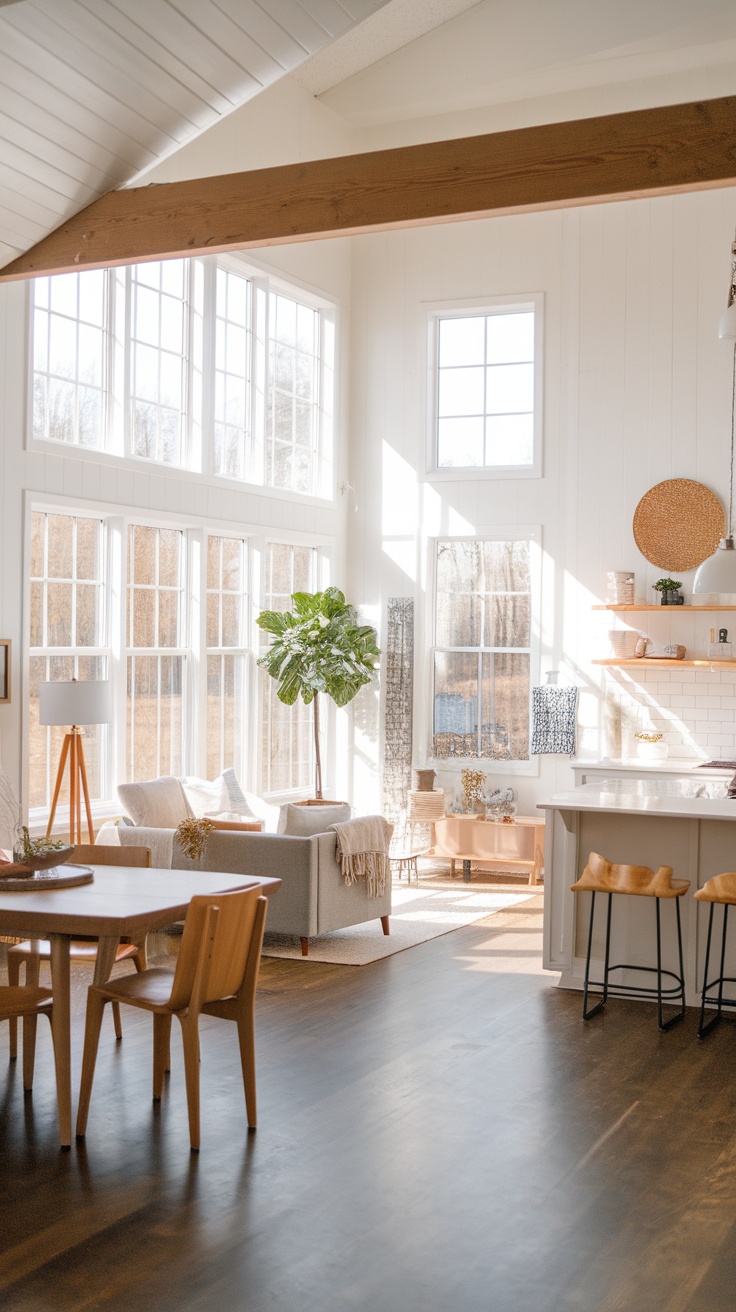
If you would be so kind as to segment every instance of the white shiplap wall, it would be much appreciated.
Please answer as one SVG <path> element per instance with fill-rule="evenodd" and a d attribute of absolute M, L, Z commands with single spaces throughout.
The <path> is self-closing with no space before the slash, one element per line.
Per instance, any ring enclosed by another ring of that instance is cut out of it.
<path fill-rule="evenodd" d="M 727 498 L 732 350 L 715 335 L 728 287 L 730 245 L 736 214 L 736 191 L 727 190 L 366 236 L 356 239 L 353 267 L 352 494 L 350 591 L 380 614 L 389 595 L 414 595 L 418 601 L 415 764 L 425 764 L 429 738 L 429 626 L 422 623 L 429 536 L 517 524 L 541 525 L 544 550 L 540 672 L 557 667 L 581 688 L 579 751 L 596 755 L 606 749 L 599 734 L 604 676 L 589 660 L 607 654 L 589 606 L 604 598 L 607 569 L 635 568 L 640 599 L 651 600 L 650 585 L 664 572 L 647 563 L 636 550 L 631 527 L 635 504 L 650 486 L 669 477 L 694 477 Z M 426 317 L 423 303 L 542 291 L 545 296 L 545 474 L 540 480 L 425 482 Z M 736 673 L 721 674 L 718 706 L 698 707 L 698 686 L 647 672 L 650 696 L 641 698 L 654 719 L 666 706 L 673 751 L 686 744 L 720 756 L 736 754 L 732 723 Z M 541 758 L 539 776 L 513 780 L 524 811 L 572 779 L 561 758 Z M 368 715 L 361 784 L 377 796 L 380 719 L 375 700 Z M 703 709 L 718 711 L 717 732 L 707 733 Z M 692 574 L 682 575 L 688 594 Z M 441 782 L 455 782 L 447 770 Z"/>

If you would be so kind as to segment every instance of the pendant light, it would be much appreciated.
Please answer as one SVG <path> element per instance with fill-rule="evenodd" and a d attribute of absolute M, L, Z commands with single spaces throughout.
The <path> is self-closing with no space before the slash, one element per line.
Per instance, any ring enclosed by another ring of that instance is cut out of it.
<path fill-rule="evenodd" d="M 731 280 L 727 306 L 720 320 L 718 334 L 721 339 L 733 340 L 730 458 L 728 529 L 727 537 L 721 539 L 714 553 L 701 564 L 694 577 L 693 594 L 736 593 L 736 550 L 733 533 L 734 442 L 736 419 L 736 234 L 732 246 L 732 259 Z"/>

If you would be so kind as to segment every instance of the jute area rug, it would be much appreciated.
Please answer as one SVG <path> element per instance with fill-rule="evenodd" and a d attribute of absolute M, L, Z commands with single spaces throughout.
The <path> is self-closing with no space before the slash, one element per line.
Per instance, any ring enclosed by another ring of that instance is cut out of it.
<path fill-rule="evenodd" d="M 389 936 L 384 935 L 378 919 L 310 939 L 308 957 L 302 958 L 300 939 L 287 936 L 265 934 L 263 956 L 315 962 L 362 966 L 440 936 L 505 909 L 527 901 L 541 890 L 520 886 L 467 885 L 457 880 L 451 883 L 442 879 L 430 878 L 407 887 L 406 883 L 393 883 Z"/>

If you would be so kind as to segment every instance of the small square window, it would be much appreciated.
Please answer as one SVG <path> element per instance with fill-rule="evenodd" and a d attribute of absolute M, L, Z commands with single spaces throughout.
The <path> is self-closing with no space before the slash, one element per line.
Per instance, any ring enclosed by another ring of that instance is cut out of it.
<path fill-rule="evenodd" d="M 541 295 L 525 301 L 473 309 L 432 312 L 430 323 L 431 395 L 431 469 L 434 474 L 456 477 L 469 470 L 502 476 L 538 476 L 541 472 Z"/>

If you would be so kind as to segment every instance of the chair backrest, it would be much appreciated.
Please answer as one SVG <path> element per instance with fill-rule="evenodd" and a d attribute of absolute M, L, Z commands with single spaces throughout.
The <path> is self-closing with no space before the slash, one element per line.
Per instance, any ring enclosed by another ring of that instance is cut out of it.
<path fill-rule="evenodd" d="M 191 898 L 187 911 L 169 1005 L 175 1011 L 189 1006 L 196 988 L 199 1005 L 231 997 L 238 993 L 245 977 L 255 930 L 259 920 L 259 901 L 266 902 L 257 886 L 253 888 Z"/>
<path fill-rule="evenodd" d="M 151 868 L 151 849 L 143 846 L 130 846 L 126 847 L 102 844 L 77 844 L 74 849 L 69 859 L 72 864 L 78 863 L 127 867 Z"/>

